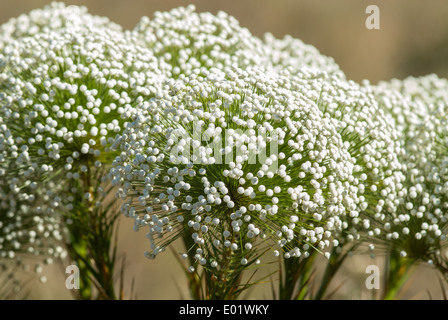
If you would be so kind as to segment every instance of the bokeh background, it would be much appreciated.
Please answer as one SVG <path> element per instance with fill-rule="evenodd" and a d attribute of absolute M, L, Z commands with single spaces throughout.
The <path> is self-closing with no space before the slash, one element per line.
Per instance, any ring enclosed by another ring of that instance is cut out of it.
<path fill-rule="evenodd" d="M 262 37 L 267 31 L 279 38 L 290 35 L 316 47 L 321 53 L 333 57 L 350 80 L 360 81 L 367 78 L 372 84 L 384 80 L 435 73 L 442 77 L 448 77 L 448 0 L 396 0 L 392 1 L 378 0 L 222 0 L 72 0 L 65 0 L 66 4 L 87 6 L 90 13 L 109 17 L 113 21 L 122 25 L 124 29 L 132 29 L 142 16 L 152 17 L 154 11 L 166 11 L 175 7 L 195 4 L 198 11 L 207 11 L 215 13 L 221 10 L 237 18 L 242 26 L 247 28 L 256 36 Z M 142 299 L 174 299 L 189 298 L 181 268 L 169 251 L 154 261 L 146 260 L 143 255 L 147 242 L 143 233 L 133 233 L 131 220 L 121 219 L 119 231 L 119 253 L 126 256 L 125 290 L 130 298 L 131 281 L 135 281 L 132 297 Z M 371 298 L 376 293 L 365 289 L 365 268 L 370 264 L 377 264 L 381 267 L 383 262 L 381 257 L 372 258 L 368 256 L 355 256 L 349 259 L 333 285 L 344 284 L 334 297 L 342 299 L 356 299 Z M 35 281 L 28 283 L 29 299 L 72 299 L 71 293 L 65 287 L 64 266 L 54 266 L 43 270 L 48 282 L 44 285 Z M 409 286 L 403 293 L 402 299 L 435 299 L 443 297 L 437 275 L 428 267 L 421 267 L 416 272 Z M 29 11 L 47 4 L 49 0 L 0 0 L 0 24 Z M 380 8 L 380 30 L 369 30 L 365 27 L 366 7 L 373 4 Z M 271 299 L 271 285 L 277 286 L 276 276 L 255 288 L 244 298 Z"/>

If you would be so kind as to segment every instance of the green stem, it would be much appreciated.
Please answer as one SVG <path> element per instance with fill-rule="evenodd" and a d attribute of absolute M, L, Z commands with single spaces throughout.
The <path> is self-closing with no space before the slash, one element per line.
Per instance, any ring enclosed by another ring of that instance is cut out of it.
<path fill-rule="evenodd" d="M 222 258 L 220 262 L 221 266 L 216 274 L 207 269 L 203 269 L 206 274 L 205 278 L 208 283 L 206 285 L 209 289 L 209 293 L 206 300 L 234 300 L 238 298 L 239 294 L 238 288 L 241 282 L 242 276 L 242 272 L 238 268 L 240 261 L 235 259 L 230 248 L 226 248 L 223 252 Z"/>
<path fill-rule="evenodd" d="M 188 285 L 190 291 L 190 295 L 193 300 L 203 300 L 203 290 L 201 286 L 201 279 L 197 272 L 189 272 L 187 269 L 185 272 L 187 277 Z M 186 249 L 192 248 L 194 246 L 194 242 L 191 236 L 190 232 L 185 231 L 182 238 Z M 189 265 L 194 265 L 195 261 L 192 255 L 188 255 Z"/>
<path fill-rule="evenodd" d="M 316 254 L 312 253 L 308 258 L 298 258 L 282 259 L 284 268 L 280 267 L 279 298 L 281 300 L 302 300 L 308 298 L 311 292 L 311 284 L 310 282 L 314 273 L 314 268 L 313 264 Z"/>
<path fill-rule="evenodd" d="M 382 299 L 385 300 L 394 300 L 398 299 L 398 296 L 405 283 L 408 281 L 410 276 L 414 270 L 413 266 L 415 261 L 412 259 L 401 257 L 397 250 L 393 248 L 389 252 L 385 264 L 385 268 L 386 272 L 384 284 L 384 289 Z"/>
<path fill-rule="evenodd" d="M 240 258 L 235 255 L 230 248 L 224 248 L 220 254 L 220 258 L 216 260 L 219 262 L 219 267 L 213 269 L 205 267 L 200 272 L 196 271 L 192 273 L 186 271 L 191 298 L 195 300 L 236 300 L 242 292 L 241 285 L 242 276 L 245 269 L 241 267 Z M 194 247 L 194 242 L 189 232 L 185 232 L 183 236 L 184 245 L 187 249 Z M 189 264 L 193 266 L 196 262 L 193 255 L 189 254 L 188 257 Z"/>
<path fill-rule="evenodd" d="M 344 252 L 337 250 L 338 248 L 332 250 L 331 254 L 326 266 L 320 286 L 315 296 L 314 295 L 314 300 L 320 300 L 324 299 L 329 285 L 347 257 L 348 252 L 354 249 L 355 245 L 349 249 L 351 250 Z"/>
<path fill-rule="evenodd" d="M 80 228 L 79 223 L 73 222 L 68 225 L 68 230 L 70 237 L 70 243 L 67 248 L 69 256 L 71 257 L 72 261 L 75 261 L 79 270 L 79 290 L 72 290 L 72 292 L 77 299 L 84 300 L 91 300 L 93 295 L 91 283 L 90 279 L 91 275 L 89 269 L 84 261 L 88 261 L 87 245 L 82 237 L 80 237 L 82 228 Z"/>
<path fill-rule="evenodd" d="M 104 204 L 100 207 L 95 206 L 96 199 L 92 185 L 92 177 L 90 172 L 86 172 L 82 176 L 79 195 L 84 195 L 90 192 L 91 198 L 87 200 L 79 199 L 79 206 L 75 207 L 70 217 L 72 221 L 68 226 L 71 242 L 68 249 L 70 255 L 73 260 L 77 262 L 80 273 L 80 288 L 75 294 L 78 299 L 87 299 L 116 300 L 116 295 L 113 277 L 116 254 L 116 245 L 112 239 L 114 228 L 118 215 L 110 215 L 109 211 L 110 205 L 106 210 Z M 93 295 L 94 287 L 97 291 L 96 297 Z"/>

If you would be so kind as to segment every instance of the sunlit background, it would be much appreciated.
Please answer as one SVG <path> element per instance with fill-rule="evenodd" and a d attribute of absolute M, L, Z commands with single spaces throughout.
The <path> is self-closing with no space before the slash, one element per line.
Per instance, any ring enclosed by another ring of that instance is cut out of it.
<path fill-rule="evenodd" d="M 224 1 L 212 0 L 193 1 L 169 0 L 81 0 L 64 2 L 68 4 L 87 6 L 90 13 L 104 16 L 128 29 L 132 29 L 142 16 L 152 17 L 154 11 L 166 11 L 179 6 L 195 4 L 198 11 L 208 11 L 214 13 L 224 11 L 238 19 L 241 26 L 248 28 L 252 34 L 260 37 L 268 31 L 278 38 L 290 35 L 316 47 L 321 53 L 333 57 L 350 80 L 360 81 L 367 78 L 372 84 L 382 80 L 435 73 L 442 77 L 448 77 L 448 0 L 396 0 L 392 1 L 380 0 L 231 0 Z M 188 290 L 180 267 L 170 251 L 152 261 L 146 260 L 143 255 L 147 242 L 143 232 L 135 234 L 132 230 L 133 221 L 121 218 L 119 234 L 119 252 L 126 256 L 125 293 L 131 298 L 131 284 L 134 280 L 133 298 L 146 299 L 173 299 L 188 298 Z M 381 257 L 354 257 L 349 259 L 334 284 L 335 288 L 343 284 L 334 297 L 348 299 L 371 298 L 373 293 L 365 289 L 365 269 L 368 264 L 383 264 Z M 71 293 L 65 287 L 64 266 L 55 266 L 44 270 L 48 284 L 29 283 L 29 299 L 72 299 Z M 441 291 L 437 276 L 427 267 L 418 270 L 402 298 L 407 299 L 418 298 L 423 299 L 441 297 Z M 36 0 L 0 0 L 0 24 L 31 10 L 45 6 L 50 1 Z M 276 287 L 276 276 L 267 279 L 265 284 L 255 287 L 245 298 L 272 299 L 271 286 Z M 368 30 L 365 25 L 367 5 L 377 5 L 380 10 L 380 30 Z"/>

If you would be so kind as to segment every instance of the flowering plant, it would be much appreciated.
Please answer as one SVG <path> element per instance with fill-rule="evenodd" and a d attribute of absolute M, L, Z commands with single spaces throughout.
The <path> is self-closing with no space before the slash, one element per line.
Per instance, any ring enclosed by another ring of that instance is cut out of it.
<path fill-rule="evenodd" d="M 193 5 L 154 15 L 154 19 L 142 18 L 133 31 L 124 31 L 106 18 L 89 15 L 84 8 L 55 3 L 1 25 L 0 49 L 0 259 L 18 259 L 31 254 L 46 262 L 68 256 L 80 267 L 81 287 L 76 296 L 83 299 L 109 299 L 124 298 L 114 285 L 117 257 L 113 236 L 119 213 L 134 220 L 134 231 L 144 230 L 149 243 L 144 255 L 153 260 L 179 239 L 186 249 L 178 255 L 184 260 L 193 299 L 237 299 L 254 281 L 242 278 L 248 270 L 257 270 L 274 258 L 280 261 L 278 298 L 303 298 L 324 299 L 330 282 L 348 255 L 362 247 L 387 249 L 394 265 L 412 266 L 416 260 L 430 261 L 447 277 L 446 245 L 448 194 L 447 81 L 433 76 L 376 84 L 350 82 L 333 59 L 320 54 L 315 48 L 293 38 L 276 39 L 268 33 L 262 41 L 225 13 L 196 13 Z M 327 259 L 325 274 L 317 292 L 311 292 L 310 283 L 314 260 L 321 255 Z M 389 267 L 389 290 L 384 297 L 393 297 L 401 277 Z"/>

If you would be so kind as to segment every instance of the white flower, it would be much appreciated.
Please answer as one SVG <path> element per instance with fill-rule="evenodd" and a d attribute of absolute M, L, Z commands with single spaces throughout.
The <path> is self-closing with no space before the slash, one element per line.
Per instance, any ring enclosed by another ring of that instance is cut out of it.
<path fill-rule="evenodd" d="M 227 247 L 246 260 L 257 250 L 262 250 L 267 244 L 279 246 L 288 257 L 297 256 L 318 243 L 322 250 L 330 244 L 331 230 L 340 227 L 339 215 L 346 215 L 355 196 L 348 182 L 354 168 L 351 157 L 337 130 L 335 119 L 325 116 L 303 90 L 291 90 L 293 83 L 286 77 L 268 73 L 257 68 L 237 69 L 224 72 L 217 69 L 206 70 L 192 69 L 191 76 L 180 75 L 178 80 L 169 79 L 156 99 L 142 102 L 134 121 L 128 125 L 119 140 L 122 152 L 115 160 L 110 175 L 113 183 L 120 186 L 118 196 L 126 201 L 122 208 L 123 213 L 135 220 L 134 230 L 147 229 L 151 247 L 145 256 L 154 257 L 165 250 L 167 245 L 180 236 L 191 234 L 192 244 L 204 251 L 197 261 L 214 261 L 213 250 L 223 250 Z M 264 239 L 264 245 L 255 247 L 257 239 Z"/>
<path fill-rule="evenodd" d="M 137 46 L 121 31 L 121 27 L 112 23 L 108 19 L 89 15 L 85 8 L 56 3 L 11 20 L 0 27 L 0 95 L 0 258 L 12 258 L 18 260 L 31 255 L 43 259 L 48 256 L 58 258 L 65 255 L 61 242 L 70 243 L 70 237 L 66 237 L 65 230 L 80 220 L 76 213 L 87 214 L 101 206 L 107 193 L 105 173 L 115 155 L 110 148 L 116 134 L 120 132 L 138 103 L 153 96 L 161 82 L 163 70 L 148 49 Z"/>
<path fill-rule="evenodd" d="M 410 77 L 402 81 L 394 80 L 389 83 L 382 83 L 372 89 L 380 99 L 383 108 L 392 114 L 400 131 L 400 136 L 406 152 L 400 156 L 400 160 L 403 164 L 403 172 L 406 178 L 403 189 L 400 195 L 401 203 L 396 213 L 385 218 L 383 222 L 381 238 L 385 239 L 388 244 L 408 257 L 427 261 L 431 259 L 439 265 L 446 262 L 446 255 L 443 251 L 446 246 L 446 239 L 448 231 L 447 215 L 448 203 L 448 103 L 447 80 L 438 78 L 435 74 L 418 78 Z"/>
<path fill-rule="evenodd" d="M 7 43 L 0 54 L 1 65 L 0 70 L 0 115 L 8 129 L 14 137 L 17 148 L 8 160 L 20 169 L 35 175 L 35 181 L 42 180 L 58 181 L 64 187 L 62 197 L 69 210 L 73 207 L 78 191 L 78 183 L 84 185 L 84 190 L 98 186 L 105 177 L 87 184 L 86 179 L 94 179 L 103 166 L 108 165 L 112 156 L 108 154 L 116 134 L 120 133 L 129 117 L 135 113 L 135 106 L 142 101 L 154 95 L 160 82 L 162 72 L 149 49 L 139 47 L 130 42 L 122 32 L 107 29 L 105 24 L 96 28 L 97 23 L 82 25 L 80 21 L 88 20 L 90 16 L 76 15 L 84 12 L 73 8 L 62 8 L 58 5 L 30 16 L 30 20 L 42 16 L 49 17 L 67 14 L 67 22 L 73 17 L 78 23 L 68 23 L 58 28 L 44 28 L 30 36 L 25 35 Z"/>
<path fill-rule="evenodd" d="M 333 58 L 321 54 L 318 49 L 311 45 L 305 44 L 302 40 L 294 38 L 288 35 L 281 39 L 277 39 L 271 34 L 267 33 L 264 37 L 265 63 L 273 66 L 273 68 L 279 71 L 283 69 L 290 69 L 292 74 L 309 69 L 310 70 L 317 70 L 341 79 L 345 79 L 345 75 L 336 63 Z"/>
<path fill-rule="evenodd" d="M 87 12 L 87 8 L 82 6 L 67 6 L 61 2 L 52 2 L 43 8 L 35 9 L 27 14 L 23 14 L 16 18 L 12 18 L 7 22 L 0 26 L 0 49 L 3 49 L 7 43 L 23 37 L 33 36 L 40 33 L 45 33 L 57 31 L 61 31 L 74 27 L 88 30 L 102 28 L 119 32 L 123 29 L 121 26 L 112 22 L 106 17 L 92 15 Z"/>
<path fill-rule="evenodd" d="M 14 137 L 0 118 L 0 260 L 1 264 L 12 266 L 17 264 L 24 268 L 31 262 L 38 263 L 37 268 L 44 261 L 50 261 L 54 258 L 64 258 L 66 254 L 62 242 L 65 231 L 62 222 L 62 217 L 54 214 L 60 204 L 60 199 L 56 193 L 58 187 L 51 182 L 45 184 L 46 188 L 37 188 L 37 182 L 26 179 L 30 174 L 30 170 L 24 171 L 11 161 L 11 156 L 16 159 L 17 163 L 23 163 L 27 161 L 25 152 L 18 156 Z"/>
<path fill-rule="evenodd" d="M 385 211 L 394 212 L 398 205 L 398 196 L 403 178 L 397 157 L 402 150 L 394 124 L 381 110 L 370 91 L 346 79 L 333 59 L 323 56 L 313 47 L 290 37 L 279 40 L 268 34 L 263 41 L 253 36 L 233 18 L 224 13 L 196 13 L 194 6 L 155 13 L 153 20 L 143 18 L 133 32 L 133 37 L 154 52 L 161 65 L 172 65 L 166 69 L 169 80 L 155 101 L 141 104 L 141 112 L 119 141 L 123 151 L 110 174 L 114 183 L 122 186 L 118 197 L 129 200 L 121 210 L 135 219 L 135 230 L 148 225 L 152 251 L 146 255 L 152 257 L 163 251 L 167 245 L 190 227 L 196 245 L 221 244 L 231 233 L 247 239 L 248 247 L 260 236 L 274 240 L 288 256 L 300 255 L 299 246 L 318 246 L 323 249 L 333 243 L 345 243 L 346 239 L 359 239 L 362 232 L 370 233 L 370 219 L 381 219 Z M 280 134 L 279 142 L 282 149 L 274 157 L 247 172 L 248 154 L 259 148 L 257 143 L 262 142 L 265 149 L 272 142 L 256 136 L 256 130 Z M 219 223 L 210 228 L 208 220 L 217 219 L 215 206 L 229 211 L 230 221 L 219 217 Z M 194 137 L 195 131 L 203 134 L 208 140 L 223 144 L 219 152 Z M 283 210 L 301 219 L 279 223 L 277 218 Z M 238 152 L 243 153 L 224 163 L 220 157 Z M 199 150 L 197 154 L 182 156 L 191 147 Z M 331 237 L 331 230 L 340 241 L 322 241 L 326 237 Z M 276 227 L 263 225 L 269 217 L 275 221 Z M 223 224 L 222 234 L 210 231 Z M 280 166 L 269 173 L 272 162 Z M 190 179 L 197 180 L 196 185 L 184 182 Z M 244 136 L 234 130 L 250 132 Z M 175 234 L 166 241 L 166 233 Z M 278 178 L 278 185 L 268 185 Z M 183 202 L 178 197 L 186 191 Z M 309 226 L 303 227 L 304 217 Z M 253 220 L 262 221 L 260 227 Z M 194 217 L 184 216 L 189 211 Z M 235 187 L 227 186 L 233 180 Z"/>
<path fill-rule="evenodd" d="M 400 156 L 404 152 L 400 134 L 388 113 L 383 111 L 377 102 L 369 87 L 364 88 L 352 81 L 347 81 L 334 76 L 327 79 L 322 76 L 300 81 L 308 88 L 314 90 L 314 97 L 323 112 L 327 113 L 334 119 L 342 138 L 354 160 L 354 168 L 350 183 L 350 188 L 354 188 L 356 196 L 351 203 L 346 205 L 351 209 L 343 222 L 344 231 L 337 239 L 342 243 L 348 240 L 356 240 L 361 241 L 368 237 L 374 236 L 374 230 L 377 221 L 383 220 L 386 215 L 395 213 L 400 202 L 400 196 L 403 185 L 404 178 Z"/>
<path fill-rule="evenodd" d="M 306 69 L 323 71 L 341 78 L 345 78 L 343 73 L 333 59 L 323 55 L 315 48 L 289 36 L 279 39 L 274 38 L 271 34 L 266 34 L 262 40 L 253 36 L 248 29 L 241 27 L 235 18 L 221 11 L 214 15 L 208 12 L 196 12 L 194 4 L 189 6 L 176 8 L 168 12 L 156 12 L 153 18 L 143 17 L 133 30 L 136 40 L 151 49 L 159 60 L 172 66 L 170 75 L 175 78 L 181 74 L 189 75 L 193 69 L 206 69 L 215 68 L 223 70 L 228 67 L 235 67 L 244 68 L 252 66 L 256 66 L 276 72 L 286 68 L 291 69 L 293 73 Z"/>

